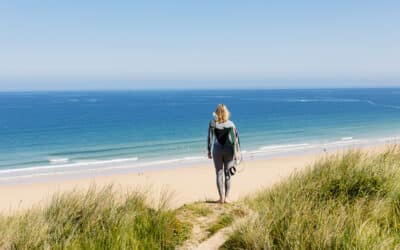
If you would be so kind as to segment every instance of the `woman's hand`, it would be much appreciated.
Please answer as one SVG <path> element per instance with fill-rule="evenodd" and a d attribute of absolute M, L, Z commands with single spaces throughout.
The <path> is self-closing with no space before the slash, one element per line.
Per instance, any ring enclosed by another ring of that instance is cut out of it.
<path fill-rule="evenodd" d="M 211 152 L 208 152 L 208 158 L 211 159 L 212 159 L 212 155 Z"/>

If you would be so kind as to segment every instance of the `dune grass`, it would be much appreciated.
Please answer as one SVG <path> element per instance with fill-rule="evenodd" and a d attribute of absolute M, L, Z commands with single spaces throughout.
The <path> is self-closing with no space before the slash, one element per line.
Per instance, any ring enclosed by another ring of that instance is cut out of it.
<path fill-rule="evenodd" d="M 322 160 L 307 170 L 293 175 L 288 179 L 270 189 L 260 192 L 244 201 L 257 213 L 239 226 L 225 243 L 222 249 L 396 249 L 400 249 L 400 149 L 397 145 L 382 153 L 374 155 L 367 155 L 360 152 L 350 152 Z"/>
<path fill-rule="evenodd" d="M 232 215 L 231 214 L 223 213 L 218 219 L 218 220 L 211 225 L 207 230 L 208 234 L 208 238 L 209 237 L 213 235 L 220 230 L 231 225 L 233 223 L 234 219 Z"/>
<path fill-rule="evenodd" d="M 202 202 L 194 202 L 196 203 L 187 204 L 183 205 L 180 209 L 181 210 L 186 210 L 191 212 L 194 216 L 199 217 L 203 217 L 208 216 L 214 212 Z"/>
<path fill-rule="evenodd" d="M 136 191 L 128 192 L 123 196 L 115 192 L 111 185 L 100 190 L 92 187 L 86 193 L 75 191 L 54 196 L 49 205 L 43 208 L 34 208 L 28 211 L 6 217 L 0 217 L 0 249 L 7 249 L 173 249 L 189 237 L 191 229 L 189 225 L 178 220 L 175 211 L 169 210 L 163 205 L 156 209 L 151 208 L 147 205 L 145 192 Z"/>

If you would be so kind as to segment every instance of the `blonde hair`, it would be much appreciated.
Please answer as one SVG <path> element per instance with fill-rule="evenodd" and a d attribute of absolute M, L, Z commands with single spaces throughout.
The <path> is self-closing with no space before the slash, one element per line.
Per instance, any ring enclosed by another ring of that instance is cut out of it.
<path fill-rule="evenodd" d="M 230 116 L 230 113 L 227 107 L 223 104 L 219 104 L 216 109 L 215 114 L 216 118 L 216 122 L 221 123 L 228 121 Z"/>

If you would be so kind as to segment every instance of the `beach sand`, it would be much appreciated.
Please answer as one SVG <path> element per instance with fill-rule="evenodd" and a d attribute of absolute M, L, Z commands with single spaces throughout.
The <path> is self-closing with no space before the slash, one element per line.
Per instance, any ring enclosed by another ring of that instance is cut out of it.
<path fill-rule="evenodd" d="M 171 208 L 176 208 L 181 206 L 186 203 L 201 201 L 218 200 L 218 195 L 216 185 L 215 169 L 211 160 L 206 164 L 199 166 L 170 168 L 161 170 L 153 170 L 141 173 L 136 173 L 117 175 L 100 176 L 88 178 L 78 178 L 67 180 L 48 181 L 39 183 L 29 184 L 21 184 L 0 186 L 0 211 L 4 214 L 9 214 L 29 208 L 35 205 L 44 205 L 49 202 L 53 194 L 59 192 L 70 191 L 74 189 L 84 190 L 94 184 L 98 188 L 111 184 L 114 184 L 115 189 L 121 191 L 138 188 L 149 192 L 152 205 L 156 206 L 162 195 L 167 190 L 172 197 L 169 204 Z M 230 199 L 234 201 L 259 190 L 277 183 L 296 171 L 300 171 L 325 156 L 325 153 L 307 154 L 272 158 L 272 159 L 244 161 L 239 168 L 239 173 L 232 177 L 232 183 Z M 377 148 L 373 148 L 380 150 L 386 147 L 381 146 Z M 367 151 L 371 151 L 370 147 Z"/>

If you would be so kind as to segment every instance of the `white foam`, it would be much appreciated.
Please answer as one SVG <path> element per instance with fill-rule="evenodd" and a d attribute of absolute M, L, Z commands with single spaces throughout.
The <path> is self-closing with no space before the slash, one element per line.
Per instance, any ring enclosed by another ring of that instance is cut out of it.
<path fill-rule="evenodd" d="M 50 169 L 57 169 L 68 168 L 79 167 L 95 165 L 109 164 L 136 161 L 140 158 L 137 157 L 134 157 L 130 158 L 125 158 L 109 160 L 95 161 L 84 161 L 73 163 L 56 165 L 36 166 L 27 168 L 9 169 L 4 170 L 0 170 L 0 174 L 8 173 L 12 173 L 28 171 L 32 171 Z"/>
<path fill-rule="evenodd" d="M 288 144 L 278 145 L 280 144 L 274 145 L 262 146 L 256 150 L 248 151 L 242 151 L 243 154 L 246 155 L 265 154 L 283 152 L 296 151 L 298 150 L 309 149 L 313 147 L 318 146 L 316 144 L 302 143 L 298 144 Z"/>
<path fill-rule="evenodd" d="M 400 139 L 400 137 L 392 136 L 394 137 L 384 137 L 377 140 L 377 141 L 390 143 L 394 142 L 398 142 Z"/>
<path fill-rule="evenodd" d="M 206 157 L 202 156 L 191 156 L 187 157 L 184 157 L 183 160 L 188 161 L 193 161 L 206 159 Z"/>
<path fill-rule="evenodd" d="M 92 172 L 101 171 L 121 169 L 131 169 L 143 167 L 154 166 L 164 166 L 168 164 L 171 164 L 189 161 L 198 161 L 207 159 L 206 157 L 200 156 L 191 156 L 187 157 L 163 160 L 144 162 L 138 162 L 133 165 L 129 164 L 113 165 L 116 163 L 127 163 L 133 161 L 137 161 L 138 157 L 132 158 L 118 159 L 102 161 L 83 161 L 71 164 L 66 164 L 55 166 L 48 166 L 36 167 L 20 169 L 13 169 L 0 171 L 0 174 L 20 172 L 22 173 L 22 175 L 2 177 L 0 177 L 0 181 L 7 181 L 21 179 L 26 179 L 35 177 L 39 177 L 57 175 L 70 175 L 82 173 L 88 173 Z M 51 169 L 57 168 L 58 169 L 64 169 L 68 167 L 87 166 L 97 166 L 103 164 L 105 164 L 100 167 L 77 169 L 76 168 L 69 171 L 64 171 L 46 172 L 38 173 L 24 174 L 23 171 L 27 172 L 36 170 Z"/>
<path fill-rule="evenodd" d="M 131 157 L 133 158 L 124 158 L 108 160 L 98 161 L 95 160 L 91 161 L 90 160 L 86 161 L 78 161 L 77 164 L 95 165 L 102 164 L 107 164 L 118 163 L 132 161 L 136 161 L 140 158 L 136 157 Z"/>
<path fill-rule="evenodd" d="M 52 164 L 54 164 L 65 163 L 69 161 L 69 158 L 49 158 L 48 161 Z"/>
<path fill-rule="evenodd" d="M 301 147 L 301 148 L 310 146 L 311 145 L 307 143 L 304 143 L 300 144 L 292 144 L 278 145 L 274 145 L 264 146 L 259 148 L 260 151 L 280 150 L 285 149 L 290 149 L 297 148 Z"/>
<path fill-rule="evenodd" d="M 397 105 L 383 104 L 376 103 L 370 100 L 366 100 L 365 102 L 373 106 L 378 106 L 386 108 L 395 109 L 400 109 L 400 106 Z"/>
<path fill-rule="evenodd" d="M 346 141 L 353 140 L 353 137 L 342 137 L 341 139 L 342 141 Z"/>
<path fill-rule="evenodd" d="M 90 171 L 105 170 L 122 169 L 135 168 L 151 166 L 158 166 L 156 165 L 164 166 L 162 165 L 177 163 L 186 161 L 185 160 L 185 158 L 176 158 L 174 159 L 160 160 L 156 161 L 144 162 L 137 163 L 134 165 L 114 165 L 107 167 L 97 168 L 85 169 Z"/>
<path fill-rule="evenodd" d="M 265 153 L 265 151 L 255 150 L 253 151 L 247 152 L 250 154 L 256 154 L 261 153 Z"/>
<path fill-rule="evenodd" d="M 360 142 L 360 140 L 355 140 L 351 138 L 353 137 L 348 137 L 348 139 L 343 139 L 343 137 L 340 141 L 336 141 L 329 143 L 325 144 L 325 146 L 326 146 L 333 145 L 331 146 L 337 145 L 352 144 Z M 350 138 L 352 139 L 349 139 Z"/>
<path fill-rule="evenodd" d="M 361 102 L 364 100 L 357 99 L 333 98 L 314 98 L 316 99 L 310 98 L 296 98 L 294 99 L 287 99 L 284 101 L 289 102 L 299 102 L 303 103 L 310 102 L 329 102 L 350 103 L 357 102 Z"/>

